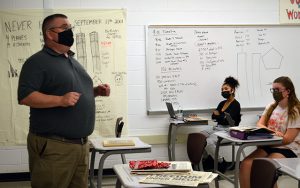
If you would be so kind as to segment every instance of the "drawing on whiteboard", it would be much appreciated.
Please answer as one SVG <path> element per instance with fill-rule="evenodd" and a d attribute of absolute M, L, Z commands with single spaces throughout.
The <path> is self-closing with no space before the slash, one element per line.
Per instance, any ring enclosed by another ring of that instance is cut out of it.
<path fill-rule="evenodd" d="M 90 40 L 91 53 L 92 57 L 93 67 L 93 72 L 101 72 L 100 54 L 99 47 L 99 43 L 98 32 L 94 31 L 89 34 Z"/>
<path fill-rule="evenodd" d="M 86 47 L 86 43 L 85 34 L 83 33 L 77 33 L 76 36 L 76 42 L 77 56 L 77 60 L 81 63 L 85 70 L 87 70 L 87 58 Z"/>
<path fill-rule="evenodd" d="M 239 99 L 246 101 L 250 104 L 267 94 L 265 91 L 267 91 L 271 83 L 270 79 L 272 80 L 274 76 L 270 77 L 270 74 L 276 76 L 274 71 L 279 71 L 282 67 L 283 57 L 279 51 L 272 47 L 267 52 L 263 54 L 259 53 L 251 53 L 249 60 L 247 52 L 241 52 L 237 54 L 237 76 L 241 84 L 239 91 L 237 92 Z M 268 74 L 268 78 L 264 77 Z M 250 72 L 253 74 L 249 75 L 249 73 Z"/>
<path fill-rule="evenodd" d="M 280 69 L 283 58 L 283 57 L 279 51 L 273 48 L 271 48 L 267 53 L 263 55 L 262 59 L 264 66 L 266 70 L 273 69 Z"/>

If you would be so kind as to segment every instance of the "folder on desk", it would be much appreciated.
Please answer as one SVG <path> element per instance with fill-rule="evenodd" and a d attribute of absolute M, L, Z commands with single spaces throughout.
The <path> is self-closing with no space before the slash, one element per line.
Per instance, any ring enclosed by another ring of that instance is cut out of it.
<path fill-rule="evenodd" d="M 230 127 L 229 130 L 230 136 L 240 139 L 245 140 L 261 139 L 272 138 L 273 136 L 274 131 L 271 130 L 266 128 L 258 127 Z"/>

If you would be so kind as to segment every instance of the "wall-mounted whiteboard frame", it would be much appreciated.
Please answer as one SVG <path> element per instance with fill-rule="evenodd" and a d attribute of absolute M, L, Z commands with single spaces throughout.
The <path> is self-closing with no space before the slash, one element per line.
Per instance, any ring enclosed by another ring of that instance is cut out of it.
<path fill-rule="evenodd" d="M 166 112 L 165 100 L 171 102 L 177 105 L 181 105 L 184 110 L 201 110 L 214 109 L 222 99 L 220 95 L 220 88 L 223 82 L 224 78 L 230 75 L 239 79 L 241 85 L 237 92 L 236 98 L 240 101 L 242 108 L 247 109 L 263 109 L 268 103 L 272 102 L 272 96 L 269 91 L 272 81 L 279 76 L 289 76 L 293 81 L 296 86 L 296 91 L 299 95 L 300 87 L 295 83 L 300 83 L 300 78 L 296 73 L 296 69 L 300 70 L 300 55 L 296 49 L 300 49 L 300 40 L 297 35 L 300 31 L 300 26 L 294 25 L 149 25 L 145 27 L 146 35 L 147 95 L 147 113 Z M 209 52 L 212 47 L 211 56 L 204 54 Z M 274 61 L 276 65 L 269 63 Z M 183 58 L 185 54 L 188 58 Z M 266 69 L 263 73 L 262 68 Z M 210 46 L 206 46 L 209 42 Z M 158 45 L 156 49 L 154 45 Z M 248 79 L 252 79 L 251 83 Z M 170 70 L 171 73 L 166 73 Z M 228 69 L 233 66 L 234 68 Z"/>

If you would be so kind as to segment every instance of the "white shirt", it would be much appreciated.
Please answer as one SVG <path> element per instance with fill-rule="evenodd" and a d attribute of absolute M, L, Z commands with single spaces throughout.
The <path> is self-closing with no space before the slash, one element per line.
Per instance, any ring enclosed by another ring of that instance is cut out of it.
<path fill-rule="evenodd" d="M 299 114 L 295 121 L 288 121 L 288 108 L 282 108 L 278 105 L 274 110 L 271 115 L 269 120 L 268 123 L 267 127 L 273 130 L 281 132 L 284 134 L 285 134 L 288 128 L 300 128 L 300 116 Z M 297 133 L 299 134 L 295 137 L 294 141 L 289 144 L 282 146 L 279 147 L 281 148 L 287 148 L 291 150 L 299 157 L 300 157 L 300 133 Z M 271 104 L 269 104 L 266 108 L 263 113 L 263 115 L 266 115 L 266 113 Z"/>

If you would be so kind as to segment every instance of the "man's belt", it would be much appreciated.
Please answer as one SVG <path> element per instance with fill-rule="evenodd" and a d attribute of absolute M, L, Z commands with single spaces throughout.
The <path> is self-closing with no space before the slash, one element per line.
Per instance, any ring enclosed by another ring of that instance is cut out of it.
<path fill-rule="evenodd" d="M 37 136 L 46 138 L 55 140 L 68 143 L 77 144 L 82 144 L 80 145 L 86 144 L 88 139 L 86 138 L 88 137 L 80 138 L 66 138 L 61 136 L 53 135 L 46 134 L 36 133 L 31 133 Z"/>

